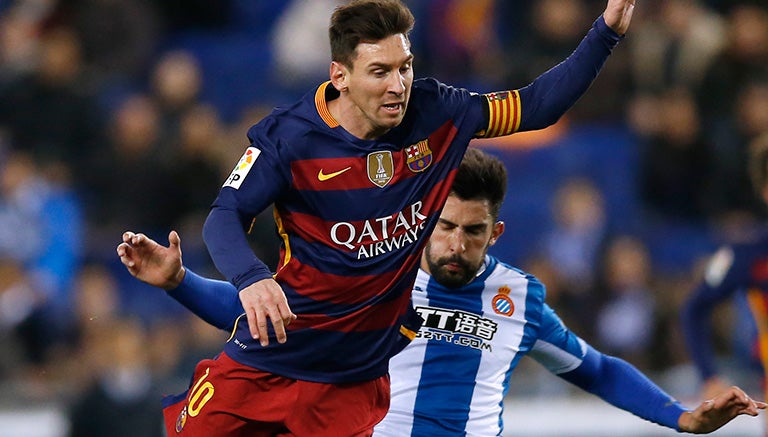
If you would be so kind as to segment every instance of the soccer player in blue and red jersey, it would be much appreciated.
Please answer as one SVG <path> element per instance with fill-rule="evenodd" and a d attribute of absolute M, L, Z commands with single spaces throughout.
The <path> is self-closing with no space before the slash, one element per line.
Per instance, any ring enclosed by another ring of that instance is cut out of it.
<path fill-rule="evenodd" d="M 417 273 L 420 254 L 439 217 L 456 170 L 470 140 L 542 128 L 554 123 L 587 89 L 630 24 L 635 0 L 608 0 L 606 8 L 571 56 L 521 89 L 482 94 L 457 89 L 430 78 L 415 80 L 408 35 L 414 23 L 412 13 L 398 0 L 355 0 L 334 10 L 329 30 L 331 51 L 330 78 L 293 105 L 275 110 L 248 131 L 249 146 L 214 200 L 202 234 L 215 266 L 238 291 L 245 313 L 216 361 L 197 366 L 189 393 L 166 404 L 166 425 L 169 432 L 187 435 L 245 435 L 350 436 L 367 435 L 386 413 L 389 400 L 388 361 L 414 338 L 422 320 L 410 305 L 411 289 Z M 271 205 L 282 244 L 275 274 L 252 253 L 245 235 L 254 217 Z"/>
<path fill-rule="evenodd" d="M 755 414 L 765 404 L 753 403 L 738 387 L 726 388 L 709 402 L 689 412 L 625 361 L 602 354 L 567 329 L 544 300 L 544 286 L 534 277 L 504 263 L 486 252 L 504 232 L 505 224 L 497 219 L 506 189 L 506 170 L 499 160 L 474 148 L 469 148 L 459 168 L 439 221 L 421 256 L 420 268 L 413 290 L 413 303 L 424 322 L 416 338 L 390 361 L 391 401 L 389 412 L 375 428 L 374 436 L 497 436 L 503 432 L 503 398 L 509 387 L 509 376 L 524 355 L 531 356 L 552 372 L 618 407 L 659 424 L 682 431 L 702 433 L 717 429 L 739 414 Z M 116 252 L 132 274 L 149 284 L 167 289 L 169 294 L 208 322 L 229 331 L 243 311 L 235 288 L 228 282 L 201 278 L 182 266 L 180 240 L 176 233 L 169 235 L 170 247 L 164 247 L 143 235 L 126 232 Z"/>
<path fill-rule="evenodd" d="M 768 231 L 764 231 L 748 241 L 727 244 L 717 250 L 710 259 L 706 267 L 703 278 L 688 297 L 683 307 L 681 318 L 685 341 L 691 358 L 698 371 L 703 384 L 703 395 L 706 396 L 722 388 L 727 384 L 717 368 L 712 343 L 712 313 L 717 306 L 740 294 L 745 297 L 757 329 L 757 336 L 755 343 L 758 361 L 764 372 L 768 372 Z M 754 139 L 750 146 L 749 171 L 755 193 L 768 205 L 768 133 Z M 768 422 L 764 427 L 768 434 Z M 764 376 L 764 383 L 768 379 Z"/>

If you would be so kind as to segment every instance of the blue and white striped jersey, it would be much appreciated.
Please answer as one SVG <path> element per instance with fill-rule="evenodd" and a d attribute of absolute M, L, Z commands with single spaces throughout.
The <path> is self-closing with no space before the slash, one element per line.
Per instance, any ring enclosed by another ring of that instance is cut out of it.
<path fill-rule="evenodd" d="M 390 362 L 391 386 L 391 406 L 386 418 L 375 428 L 374 436 L 398 436 L 451 435 L 486 436 L 500 435 L 503 429 L 502 416 L 503 398 L 507 392 L 510 375 L 521 358 L 528 353 L 555 374 L 571 371 L 579 366 L 587 351 L 586 343 L 568 330 L 545 302 L 545 287 L 533 276 L 500 262 L 492 256 L 486 256 L 485 267 L 472 282 L 460 288 L 452 289 L 441 285 L 420 269 L 413 290 L 413 305 L 425 321 L 416 339 Z"/>
<path fill-rule="evenodd" d="M 484 266 L 472 282 L 461 288 L 451 289 L 442 286 L 420 269 L 413 290 L 413 306 L 424 320 L 416 339 L 390 361 L 391 389 L 391 404 L 388 416 L 376 427 L 375 436 L 499 436 L 503 429 L 502 417 L 503 399 L 507 392 L 509 377 L 521 357 L 528 354 L 555 374 L 617 407 L 662 426 L 677 429 L 678 420 L 685 408 L 631 365 L 623 360 L 600 353 L 567 329 L 544 300 L 544 287 L 536 278 L 487 255 Z M 188 269 L 184 279 L 177 289 L 169 291 L 169 295 L 210 323 L 223 329 L 231 329 L 242 310 L 236 289 L 231 283 L 200 277 Z"/>

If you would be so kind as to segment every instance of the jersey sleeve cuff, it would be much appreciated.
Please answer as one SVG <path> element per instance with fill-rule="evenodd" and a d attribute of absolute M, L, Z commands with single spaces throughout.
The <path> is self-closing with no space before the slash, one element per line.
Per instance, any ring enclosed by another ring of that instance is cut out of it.
<path fill-rule="evenodd" d="M 606 23 L 603 15 L 600 15 L 593 24 L 593 27 L 599 35 L 605 39 L 609 42 L 611 46 L 617 45 L 626 35 L 620 35 L 610 28 Z"/>
<path fill-rule="evenodd" d="M 230 281 L 236 288 L 238 292 L 247 287 L 261 280 L 274 277 L 272 273 L 264 263 L 258 261 L 258 264 L 254 265 L 251 269 L 246 272 L 231 279 Z"/>

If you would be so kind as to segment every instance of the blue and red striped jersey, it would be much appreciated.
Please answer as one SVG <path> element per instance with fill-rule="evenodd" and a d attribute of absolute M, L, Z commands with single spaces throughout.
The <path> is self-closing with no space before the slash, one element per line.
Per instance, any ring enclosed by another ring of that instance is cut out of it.
<path fill-rule="evenodd" d="M 301 380 L 335 383 L 369 380 L 385 375 L 389 359 L 407 345 L 417 332 L 422 320 L 411 306 L 410 295 L 422 249 L 439 216 L 459 164 L 471 139 L 507 135 L 520 130 L 540 129 L 554 122 L 587 90 L 620 37 L 608 28 L 601 16 L 573 54 L 524 88 L 483 95 L 452 87 L 429 78 L 415 80 L 403 122 L 375 140 L 362 140 L 350 134 L 331 116 L 326 103 L 339 95 L 328 81 L 290 107 L 276 109 L 247 132 L 251 143 L 218 194 L 204 228 L 205 242 L 218 269 L 239 290 L 273 274 L 253 254 L 243 232 L 255 216 L 271 205 L 282 244 L 279 264 L 274 275 L 298 319 L 289 325 L 287 342 L 279 345 L 271 334 L 269 346 L 263 347 L 251 338 L 245 319 L 241 317 L 225 350 L 236 361 L 272 373 Z"/>
<path fill-rule="evenodd" d="M 736 297 L 745 298 L 756 325 L 757 343 L 757 357 L 765 369 L 768 369 L 768 307 L 768 231 L 750 241 L 724 245 L 711 257 L 706 267 L 703 278 L 694 289 L 684 304 L 682 312 L 682 326 L 690 356 L 697 368 L 702 379 L 707 379 L 717 374 L 712 335 L 713 326 L 712 313 L 717 306 L 728 299 Z"/>
<path fill-rule="evenodd" d="M 338 125 L 327 110 L 326 102 L 336 91 L 327 82 L 292 107 L 277 110 L 249 130 L 251 144 L 214 203 L 214 208 L 230 209 L 243 218 L 253 217 L 274 202 L 274 217 L 282 240 L 280 261 L 274 277 L 282 287 L 297 318 L 289 327 L 288 340 L 284 345 L 273 340 L 266 348 L 251 339 L 244 319 L 238 324 L 234 336 L 225 349 L 234 360 L 271 372 L 300 379 L 330 382 L 371 379 L 386 373 L 388 358 L 403 348 L 414 336 L 422 320 L 411 308 L 410 294 L 423 244 L 435 224 L 450 189 L 453 177 L 471 138 L 488 127 L 486 99 L 480 95 L 446 86 L 433 80 L 419 80 L 414 83 L 408 110 L 402 124 L 376 140 L 360 140 Z M 253 282 L 248 280 L 241 284 L 234 284 L 241 289 Z"/>

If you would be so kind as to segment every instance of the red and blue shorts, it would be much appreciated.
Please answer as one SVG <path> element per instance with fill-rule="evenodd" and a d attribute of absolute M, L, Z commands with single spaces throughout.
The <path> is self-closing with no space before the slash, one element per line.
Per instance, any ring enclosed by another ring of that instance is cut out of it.
<path fill-rule="evenodd" d="M 222 352 L 216 359 L 203 360 L 197 364 L 190 388 L 183 394 L 166 397 L 162 403 L 166 430 L 169 437 L 212 437 L 216 436 L 239 437 L 283 436 L 304 437 L 347 437 L 370 436 L 375 425 L 382 420 L 389 407 L 389 379 L 387 375 L 371 381 L 346 384 L 332 384 L 301 381 L 272 374 L 238 363 Z"/>

